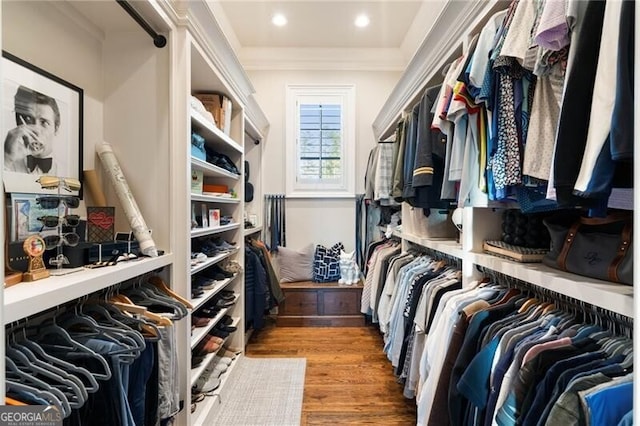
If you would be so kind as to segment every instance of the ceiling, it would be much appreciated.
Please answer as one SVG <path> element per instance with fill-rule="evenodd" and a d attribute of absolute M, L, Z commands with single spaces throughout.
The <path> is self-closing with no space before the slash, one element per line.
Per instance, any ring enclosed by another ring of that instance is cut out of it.
<path fill-rule="evenodd" d="M 204 0 L 245 69 L 366 70 L 399 71 L 404 69 L 438 16 L 447 0 Z M 94 31 L 105 33 L 111 30 L 136 30 L 136 23 L 131 19 L 121 19 L 127 13 L 120 7 L 114 6 L 115 2 L 100 0 L 73 0 L 68 3 L 78 12 L 86 16 L 95 25 Z M 285 14 L 289 23 L 283 27 L 277 27 L 270 22 L 275 13 Z M 365 28 L 357 28 L 353 22 L 358 14 L 367 14 L 371 23 Z M 149 22 L 159 33 L 166 29 L 161 22 Z M 148 7 L 148 2 L 139 2 L 129 1 L 138 9 Z M 139 10 L 145 16 L 154 16 L 155 14 Z"/>
<path fill-rule="evenodd" d="M 318 0 L 208 0 L 213 12 L 243 65 L 248 68 L 287 68 L 322 67 L 339 68 L 349 64 L 351 68 L 402 69 L 406 64 L 431 26 L 446 1 L 442 0 Z M 367 28 L 357 28 L 354 24 L 355 16 L 365 13 L 371 20 Z M 270 22 L 275 13 L 283 13 L 289 22 L 284 27 L 277 27 Z"/>
<path fill-rule="evenodd" d="M 267 1 L 243 1 L 221 0 L 220 4 L 240 44 L 244 47 L 294 47 L 365 48 L 399 48 L 409 28 L 421 5 L 420 1 Z M 371 23 L 367 28 L 359 28 L 354 25 L 355 17 L 363 13 L 369 16 Z M 288 24 L 282 27 L 276 27 L 271 22 L 271 17 L 277 13 L 282 13 L 288 18 Z"/>

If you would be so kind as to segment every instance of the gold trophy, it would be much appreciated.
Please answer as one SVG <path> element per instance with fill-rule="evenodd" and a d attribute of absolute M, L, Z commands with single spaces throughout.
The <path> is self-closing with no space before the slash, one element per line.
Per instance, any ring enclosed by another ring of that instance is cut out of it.
<path fill-rule="evenodd" d="M 49 277 L 50 273 L 46 268 L 42 257 L 46 247 L 44 239 L 38 235 L 31 235 L 24 241 L 23 248 L 26 254 L 29 256 L 28 269 L 23 275 L 23 281 L 29 282 L 30 281 L 34 281 Z"/>

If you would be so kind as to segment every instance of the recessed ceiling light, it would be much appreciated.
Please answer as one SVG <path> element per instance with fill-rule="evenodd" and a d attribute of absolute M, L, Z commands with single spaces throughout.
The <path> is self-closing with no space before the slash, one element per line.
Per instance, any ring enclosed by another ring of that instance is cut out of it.
<path fill-rule="evenodd" d="M 370 20 L 367 15 L 363 14 L 360 14 L 362 15 L 357 16 L 354 22 L 355 25 L 360 28 L 363 28 L 369 25 L 370 21 Z"/>
<path fill-rule="evenodd" d="M 288 22 L 286 17 L 282 14 L 278 13 L 279 14 L 275 14 L 272 18 L 272 23 L 277 26 L 281 27 L 286 25 L 287 23 Z"/>

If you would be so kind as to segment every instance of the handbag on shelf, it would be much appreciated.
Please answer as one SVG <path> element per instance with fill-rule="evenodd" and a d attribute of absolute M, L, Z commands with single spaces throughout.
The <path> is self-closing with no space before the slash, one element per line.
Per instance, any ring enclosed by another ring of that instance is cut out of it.
<path fill-rule="evenodd" d="M 603 218 L 595 218 L 577 217 L 575 213 L 557 215 L 544 219 L 544 223 L 549 231 L 551 239 L 551 249 L 542 262 L 551 267 L 581 275 L 628 285 L 633 285 L 633 258 L 632 229 L 633 219 L 630 213 L 615 213 Z"/>

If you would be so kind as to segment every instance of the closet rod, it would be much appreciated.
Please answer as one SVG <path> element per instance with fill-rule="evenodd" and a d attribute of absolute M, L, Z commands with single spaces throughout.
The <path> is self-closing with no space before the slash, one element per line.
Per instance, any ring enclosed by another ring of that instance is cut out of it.
<path fill-rule="evenodd" d="M 137 23 L 152 37 L 154 45 L 158 48 L 163 48 L 166 44 L 166 38 L 162 35 L 156 32 L 142 16 L 131 6 L 127 0 L 115 0 Z"/>
<path fill-rule="evenodd" d="M 508 287 L 515 288 L 544 297 L 546 296 L 550 301 L 555 301 L 561 304 L 571 305 L 574 308 L 580 309 L 584 314 L 594 314 L 620 324 L 622 324 L 632 329 L 633 327 L 633 318 L 627 316 L 572 297 L 547 288 L 530 283 L 480 265 L 475 265 L 477 270 L 497 283 L 505 285 Z"/>
<path fill-rule="evenodd" d="M 451 266 L 454 266 L 459 269 L 462 269 L 462 259 L 452 255 L 430 247 L 421 246 L 410 241 L 407 241 L 409 247 L 409 251 L 413 251 L 427 255 L 432 257 L 437 260 L 442 260 Z M 394 238 L 395 236 L 390 237 Z"/>

